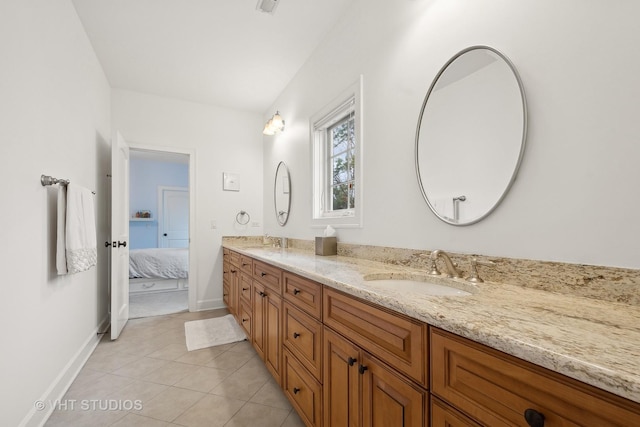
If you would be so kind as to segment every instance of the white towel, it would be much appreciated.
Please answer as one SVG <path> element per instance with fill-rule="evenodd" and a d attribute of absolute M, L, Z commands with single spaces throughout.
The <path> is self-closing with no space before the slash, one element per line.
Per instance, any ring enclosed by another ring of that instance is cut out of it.
<path fill-rule="evenodd" d="M 95 219 L 94 199 L 90 190 L 74 184 L 70 183 L 67 187 L 66 224 L 65 231 L 67 268 L 69 273 L 75 273 L 85 271 L 96 265 L 97 259 L 97 243 Z"/>
<path fill-rule="evenodd" d="M 450 220 L 454 220 L 454 203 L 452 197 L 450 197 L 435 199 L 432 201 L 432 205 L 438 214 L 443 217 Z"/>
<path fill-rule="evenodd" d="M 65 237 L 66 227 L 66 199 L 67 201 L 66 192 L 67 194 L 66 186 L 60 185 L 58 187 L 57 210 L 57 242 L 56 265 L 57 271 L 60 276 L 68 273 L 66 255 L 66 241 Z"/>

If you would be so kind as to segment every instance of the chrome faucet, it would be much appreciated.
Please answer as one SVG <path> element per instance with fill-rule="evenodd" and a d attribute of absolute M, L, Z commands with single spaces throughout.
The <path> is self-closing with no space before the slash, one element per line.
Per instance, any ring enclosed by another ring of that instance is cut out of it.
<path fill-rule="evenodd" d="M 441 275 L 442 273 L 438 270 L 437 265 L 437 260 L 439 256 L 444 259 L 447 272 L 445 275 L 452 278 L 460 278 L 461 274 L 452 261 L 447 253 L 442 250 L 433 250 L 430 255 L 430 268 L 429 275 Z"/>

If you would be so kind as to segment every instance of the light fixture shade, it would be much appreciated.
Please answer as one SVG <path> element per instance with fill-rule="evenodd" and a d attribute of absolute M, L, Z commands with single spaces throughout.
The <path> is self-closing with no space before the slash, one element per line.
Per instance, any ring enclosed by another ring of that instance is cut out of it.
<path fill-rule="evenodd" d="M 280 132 L 284 130 L 285 123 L 281 116 L 280 117 L 279 112 L 278 110 L 274 116 L 273 116 L 271 120 L 272 128 L 273 128 L 275 132 Z"/>
<path fill-rule="evenodd" d="M 285 126 L 285 123 L 282 117 L 279 113 L 279 111 L 277 111 L 265 125 L 263 130 L 263 134 L 272 136 L 283 131 Z"/>
<path fill-rule="evenodd" d="M 275 134 L 275 131 L 272 124 L 273 124 L 273 119 L 270 119 L 265 125 L 265 126 L 263 130 L 263 134 L 271 136 Z"/>
<path fill-rule="evenodd" d="M 256 9 L 264 13 L 274 14 L 276 8 L 279 2 L 279 0 L 258 0 L 257 4 Z"/>

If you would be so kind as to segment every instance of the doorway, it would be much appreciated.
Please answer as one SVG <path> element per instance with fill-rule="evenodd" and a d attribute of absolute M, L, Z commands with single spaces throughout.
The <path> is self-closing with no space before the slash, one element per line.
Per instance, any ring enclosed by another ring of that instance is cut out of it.
<path fill-rule="evenodd" d="M 194 216 L 193 185 L 193 170 L 194 158 L 193 152 L 146 146 L 130 143 L 130 214 L 129 223 L 130 229 L 129 306 L 130 318 L 146 317 L 169 314 L 188 310 L 193 311 L 195 306 L 195 246 L 191 230 Z"/>

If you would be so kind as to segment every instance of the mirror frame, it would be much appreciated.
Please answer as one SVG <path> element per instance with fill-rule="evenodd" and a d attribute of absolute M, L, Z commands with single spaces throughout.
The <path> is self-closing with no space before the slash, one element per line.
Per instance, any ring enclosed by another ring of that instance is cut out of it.
<path fill-rule="evenodd" d="M 276 222 L 281 226 L 285 226 L 289 218 L 291 203 L 291 179 L 289 170 L 287 166 L 284 161 L 280 161 L 277 166 L 274 181 L 274 209 L 276 216 Z M 287 208 L 287 214 L 285 219 L 281 222 L 280 215 L 278 210 L 277 201 L 277 197 L 276 193 L 278 186 L 278 176 L 281 166 L 286 173 L 289 186 L 289 194 Z"/>
<path fill-rule="evenodd" d="M 526 142 L 528 116 L 526 98 L 523 84 L 519 74 L 513 64 L 506 56 L 496 49 L 485 45 L 474 45 L 458 52 L 442 66 L 431 84 L 423 102 L 419 115 L 416 131 L 415 144 L 415 164 L 418 183 L 424 199 L 431 210 L 439 219 L 446 223 L 457 226 L 465 226 L 475 224 L 490 215 L 500 204 L 515 181 L 524 154 Z M 519 156 L 513 168 L 513 171 L 510 179 L 499 198 L 490 209 L 482 215 L 469 221 L 463 223 L 454 221 L 438 213 L 434 206 L 430 203 L 421 179 L 419 161 L 420 130 L 428 100 L 438 81 L 450 65 L 461 56 L 470 51 L 480 49 L 488 50 L 499 56 L 508 66 L 511 70 L 517 82 L 521 96 L 523 120 L 522 133 Z"/>

